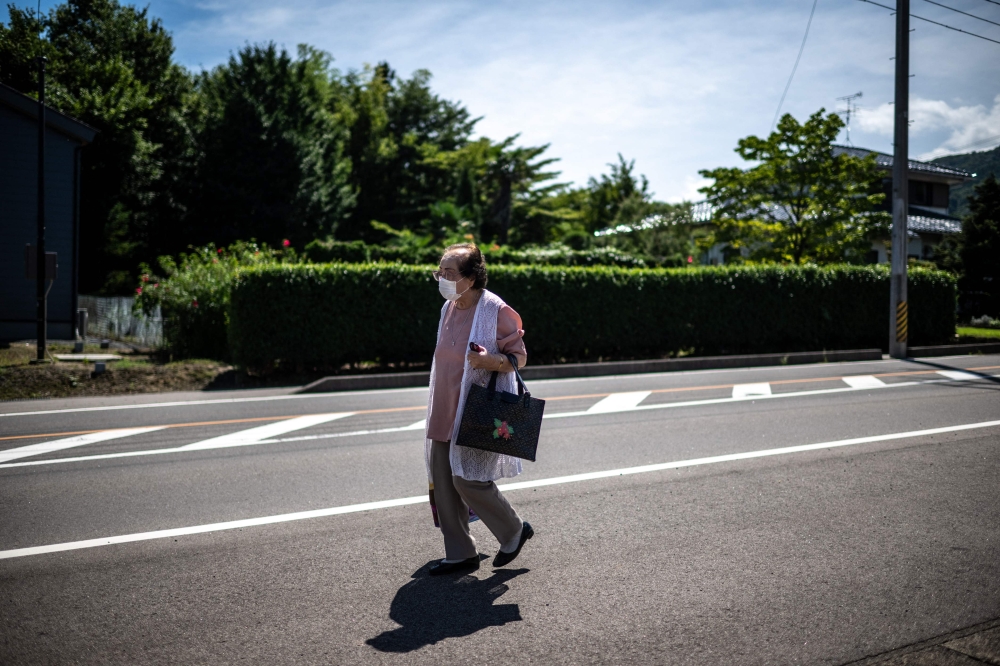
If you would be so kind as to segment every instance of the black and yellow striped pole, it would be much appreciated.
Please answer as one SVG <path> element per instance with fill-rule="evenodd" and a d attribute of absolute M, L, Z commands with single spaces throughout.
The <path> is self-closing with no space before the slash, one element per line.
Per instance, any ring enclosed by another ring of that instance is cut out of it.
<path fill-rule="evenodd" d="M 908 312 L 907 299 L 908 213 L 908 118 L 909 75 L 909 0 L 897 0 L 896 6 L 894 139 L 892 198 L 892 242 L 889 325 L 889 354 L 895 358 L 905 358 L 907 354 Z"/>
<path fill-rule="evenodd" d="M 896 322 L 895 341 L 905 345 L 907 341 L 908 317 L 908 306 L 906 301 L 902 301 L 897 304 L 896 315 Z"/>

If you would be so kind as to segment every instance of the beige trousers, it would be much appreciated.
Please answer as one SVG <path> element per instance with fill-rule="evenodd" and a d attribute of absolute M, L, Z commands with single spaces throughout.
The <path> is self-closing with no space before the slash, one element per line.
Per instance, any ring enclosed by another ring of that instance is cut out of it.
<path fill-rule="evenodd" d="M 521 528 L 522 520 L 501 493 L 494 482 L 471 481 L 453 475 L 449 459 L 450 443 L 433 440 L 431 454 L 431 471 L 438 517 L 445 543 L 446 559 L 453 560 L 467 559 L 478 555 L 476 543 L 469 530 L 469 506 L 473 509 L 501 545 L 513 539 Z"/>

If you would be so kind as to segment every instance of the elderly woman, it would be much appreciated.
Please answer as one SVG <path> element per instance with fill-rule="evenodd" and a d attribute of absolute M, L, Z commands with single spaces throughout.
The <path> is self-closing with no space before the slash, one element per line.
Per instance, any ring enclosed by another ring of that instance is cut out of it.
<path fill-rule="evenodd" d="M 486 385 L 492 372 L 499 371 L 497 389 L 517 393 L 513 369 L 506 354 L 512 354 L 521 368 L 526 362 L 520 316 L 497 296 L 486 289 L 487 273 L 483 254 L 474 244 L 460 244 L 447 248 L 434 275 L 445 302 L 442 311 L 432 369 L 426 431 L 426 461 L 438 518 L 445 543 L 445 558 L 430 569 L 431 576 L 479 569 L 480 556 L 469 528 L 470 507 L 496 537 L 500 546 L 492 565 L 501 567 L 516 558 L 525 542 L 534 535 L 530 524 L 523 521 L 496 487 L 495 479 L 517 476 L 521 471 L 521 463 L 517 458 L 457 445 L 455 441 L 462 418 L 462 409 L 471 384 Z M 470 343 L 474 343 L 479 351 L 470 351 Z"/>

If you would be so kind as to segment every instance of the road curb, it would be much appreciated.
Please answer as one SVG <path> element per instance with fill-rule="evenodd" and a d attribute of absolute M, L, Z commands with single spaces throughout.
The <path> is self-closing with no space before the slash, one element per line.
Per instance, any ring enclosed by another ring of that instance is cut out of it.
<path fill-rule="evenodd" d="M 722 369 L 834 362 L 882 360 L 882 352 L 878 349 L 865 349 L 747 355 L 719 356 L 595 363 L 586 363 L 527 366 L 521 373 L 524 379 L 578 378 L 599 376 L 641 374 L 711 369 Z M 429 385 L 429 372 L 409 372 L 354 376 L 334 376 L 322 378 L 299 389 L 296 393 L 309 393 L 420 387 Z"/>

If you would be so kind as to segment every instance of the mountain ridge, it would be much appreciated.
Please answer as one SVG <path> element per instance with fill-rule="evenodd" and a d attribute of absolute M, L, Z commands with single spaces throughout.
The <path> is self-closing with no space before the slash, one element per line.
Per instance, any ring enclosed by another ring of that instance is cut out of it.
<path fill-rule="evenodd" d="M 931 160 L 929 162 L 961 169 L 972 173 L 976 176 L 970 181 L 951 187 L 949 211 L 953 215 L 963 218 L 969 213 L 968 200 L 977 185 L 984 180 L 991 172 L 1000 178 L 1000 145 L 988 150 L 944 156 Z"/>

